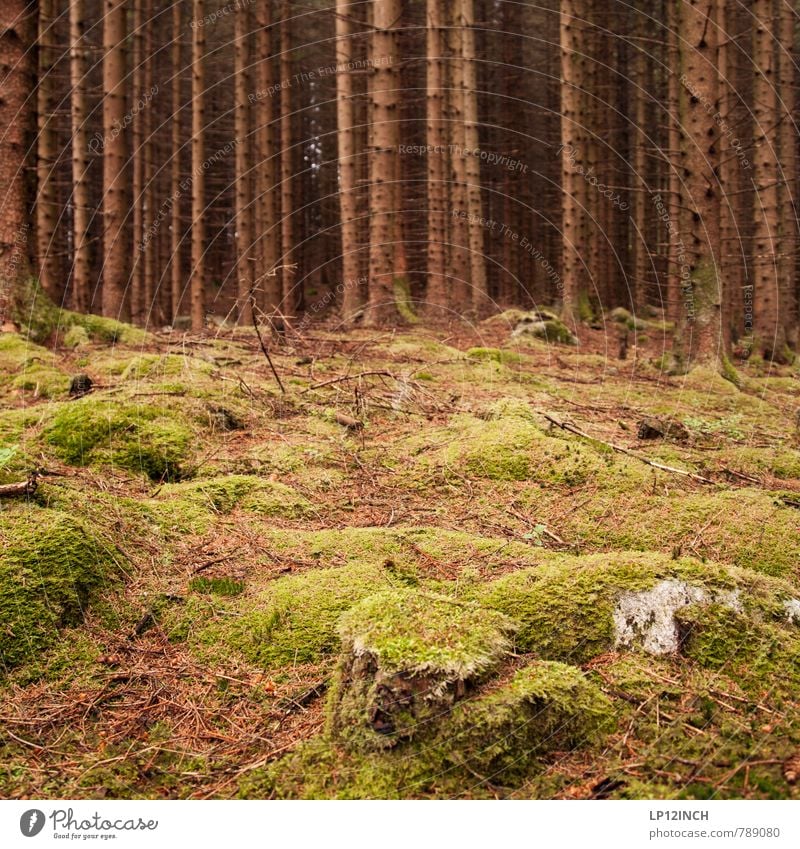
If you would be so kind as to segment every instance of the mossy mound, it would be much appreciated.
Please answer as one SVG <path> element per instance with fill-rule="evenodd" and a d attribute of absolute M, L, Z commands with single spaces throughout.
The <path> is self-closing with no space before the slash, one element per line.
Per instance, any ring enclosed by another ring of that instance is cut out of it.
<path fill-rule="evenodd" d="M 617 307 L 609 312 L 608 319 L 622 326 L 631 331 L 641 331 L 647 329 L 647 322 L 639 317 L 635 316 L 629 311 L 622 307 Z"/>
<path fill-rule="evenodd" d="M 585 442 L 548 435 L 531 421 L 530 408 L 523 404 L 507 402 L 504 406 L 495 406 L 488 421 L 467 415 L 458 415 L 452 418 L 449 428 L 453 435 L 451 444 L 434 456 L 435 461 L 458 472 L 499 481 L 533 481 L 543 486 L 572 487 L 581 485 L 592 479 L 607 479 L 613 477 L 618 486 L 623 487 L 626 474 L 637 482 L 643 473 L 630 463 L 620 460 L 607 451 L 601 453 Z"/>
<path fill-rule="evenodd" d="M 515 352 L 496 348 L 484 347 L 475 347 L 467 350 L 466 355 L 469 359 L 481 362 L 494 362 L 500 364 L 519 363 L 521 359 L 520 355 Z"/>
<path fill-rule="evenodd" d="M 75 518 L 62 512 L 33 507 L 10 509 L 0 513 L 0 668 L 8 669 L 36 657 L 58 639 L 58 629 L 80 623 L 92 595 L 107 580 L 113 565 L 113 557 L 108 548 Z"/>
<path fill-rule="evenodd" d="M 580 664 L 616 647 L 640 647 L 653 653 L 647 641 L 653 627 L 672 628 L 676 650 L 680 645 L 692 609 L 733 610 L 746 619 L 741 633 L 752 634 L 758 623 L 770 623 L 784 631 L 791 630 L 785 603 L 797 594 L 788 583 L 744 570 L 724 567 L 689 558 L 677 559 L 652 553 L 618 552 L 610 554 L 563 558 L 537 568 L 521 570 L 481 587 L 480 596 L 482 603 L 507 615 L 520 624 L 516 639 L 518 649 L 535 653 L 543 658 Z M 686 588 L 683 599 L 671 600 L 669 594 L 648 595 L 665 583 Z M 626 603 L 632 597 L 640 602 L 638 606 Z M 683 624 L 676 619 L 679 611 Z"/>
<path fill-rule="evenodd" d="M 530 337 L 552 343 L 574 346 L 578 344 L 578 339 L 560 319 L 547 319 L 549 320 L 529 322 L 525 321 L 517 325 L 511 335 L 515 338 Z"/>
<path fill-rule="evenodd" d="M 800 542 L 797 511 L 772 493 L 752 489 L 740 489 L 733 491 L 674 492 L 654 495 L 648 492 L 600 492 L 577 510 L 563 517 L 560 531 L 576 543 L 596 549 L 668 551 L 690 545 L 692 551 L 719 561 L 777 576 L 800 580 Z"/>
<path fill-rule="evenodd" d="M 608 699 L 577 669 L 560 663 L 534 662 L 505 680 L 493 683 L 416 726 L 414 738 L 400 741 L 394 748 L 355 752 L 326 736 L 311 741 L 263 772 L 250 777 L 242 785 L 243 796 L 271 795 L 281 798 L 412 798 L 448 795 L 492 796 L 492 786 L 514 787 L 540 770 L 542 760 L 548 753 L 592 746 L 602 739 L 613 723 L 613 709 Z"/>
<path fill-rule="evenodd" d="M 0 377 L 4 378 L 3 383 L 10 389 L 33 393 L 34 397 L 51 398 L 61 396 L 66 397 L 69 386 L 69 376 L 55 366 L 56 360 L 52 352 L 14 333 L 0 333 Z"/>
<path fill-rule="evenodd" d="M 159 355 L 146 354 L 137 356 L 128 360 L 121 375 L 123 381 L 161 381 L 178 377 L 184 377 L 191 382 L 195 382 L 202 377 L 210 375 L 214 370 L 212 364 L 190 357 L 173 354 Z"/>
<path fill-rule="evenodd" d="M 188 459 L 194 431 L 172 410 L 149 405 L 130 404 L 122 402 L 102 402 L 90 396 L 59 408 L 44 432 L 44 441 L 60 459 L 77 466 L 85 466 L 91 463 L 112 464 L 136 473 L 143 473 L 153 480 L 178 479 L 183 472 L 183 464 Z"/>
<path fill-rule="evenodd" d="M 339 645 L 336 623 L 342 613 L 366 597 L 391 586 L 393 576 L 389 571 L 371 565 L 354 565 L 345 567 L 315 570 L 275 580 L 263 590 L 243 595 L 237 604 L 235 617 L 211 624 L 200 633 L 198 639 L 200 646 L 223 646 L 237 650 L 249 661 L 265 668 L 314 662 L 318 662 L 336 651 Z"/>
<path fill-rule="evenodd" d="M 258 515 L 297 518 L 307 515 L 313 511 L 313 505 L 289 485 L 248 475 L 227 475 L 214 478 L 163 485 L 151 505 L 160 524 L 174 531 L 199 533 L 207 530 L 216 514 L 229 514 L 235 507 Z"/>
<path fill-rule="evenodd" d="M 496 667 L 511 645 L 510 637 L 514 624 L 500 614 L 442 596 L 411 590 L 395 590 L 370 596 L 343 616 L 339 625 L 343 651 L 330 704 L 332 733 L 349 746 L 370 749 L 382 748 L 413 737 L 417 729 L 432 721 L 464 694 L 465 688 Z"/>

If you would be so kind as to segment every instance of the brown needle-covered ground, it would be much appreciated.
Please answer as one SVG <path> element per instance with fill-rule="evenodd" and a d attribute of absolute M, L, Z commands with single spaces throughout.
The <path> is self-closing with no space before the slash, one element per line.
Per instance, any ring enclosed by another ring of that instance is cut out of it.
<path fill-rule="evenodd" d="M 508 321 L 346 332 L 330 324 L 302 325 L 268 341 L 285 392 L 280 392 L 253 331 L 225 329 L 203 336 L 118 330 L 55 328 L 38 345 L 16 333 L 0 334 L 0 484 L 21 481 L 39 470 L 34 496 L 0 500 L 0 793 L 6 797 L 226 797 L 237 796 L 797 797 L 791 764 L 800 743 L 796 678 L 800 623 L 782 614 L 800 594 L 800 453 L 797 449 L 798 372 L 794 367 L 739 362 L 729 381 L 702 367 L 684 375 L 663 372 L 668 333 L 657 321 L 631 336 L 626 359 L 620 360 L 617 324 L 582 331 L 579 347 L 511 338 Z M 402 611 L 389 636 L 415 641 L 406 617 L 416 601 L 430 599 L 418 667 L 431 667 L 441 600 L 509 617 L 512 642 L 457 684 L 455 701 L 387 748 L 334 732 L 336 724 L 361 722 L 344 679 L 348 627 L 383 645 L 366 616 L 375 592 Z M 674 573 L 699 586 L 726 587 L 758 605 L 686 607 L 690 621 L 680 653 L 657 657 L 613 643 L 599 617 L 616 595 Z M 513 723 L 486 718 L 518 714 L 514 699 L 554 703 L 563 717 L 546 746 Z M 676 425 L 660 438 L 639 439 L 639 425 L 645 417 Z M 69 398 L 70 376 L 88 373 L 95 388 L 82 398 Z M 529 574 L 537 589 L 534 601 L 513 582 Z M 592 733 L 555 733 L 566 725 Z"/>

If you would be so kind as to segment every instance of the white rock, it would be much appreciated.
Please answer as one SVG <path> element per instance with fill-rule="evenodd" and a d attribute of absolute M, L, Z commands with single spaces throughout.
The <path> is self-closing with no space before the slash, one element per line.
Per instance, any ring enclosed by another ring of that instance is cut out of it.
<path fill-rule="evenodd" d="M 620 597 L 613 615 L 616 635 L 615 644 L 617 648 L 626 648 L 640 641 L 645 651 L 654 655 L 666 655 L 675 653 L 679 650 L 678 627 L 674 617 L 678 610 L 691 604 L 708 601 L 709 595 L 707 591 L 676 580 L 663 580 L 649 590 L 638 592 L 625 592 Z"/>
<path fill-rule="evenodd" d="M 793 598 L 784 601 L 784 607 L 788 621 L 794 624 L 800 625 L 800 600 Z"/>

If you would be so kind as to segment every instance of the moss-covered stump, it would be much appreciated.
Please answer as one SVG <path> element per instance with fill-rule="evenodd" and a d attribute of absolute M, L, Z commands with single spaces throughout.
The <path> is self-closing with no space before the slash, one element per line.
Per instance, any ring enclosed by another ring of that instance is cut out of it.
<path fill-rule="evenodd" d="M 387 747 L 413 737 L 419 729 L 431 724 L 488 672 L 496 667 L 511 645 L 512 622 L 500 614 L 446 597 L 409 590 L 397 590 L 370 596 L 343 616 L 339 627 L 343 647 L 331 700 L 331 732 L 350 747 L 371 749 Z"/>
<path fill-rule="evenodd" d="M 694 616 L 704 612 L 697 621 L 738 615 L 741 633 L 756 637 L 773 627 L 788 640 L 800 640 L 791 612 L 798 593 L 789 583 L 741 569 L 727 568 L 689 558 L 674 560 L 662 554 L 620 553 L 567 558 L 532 569 L 521 570 L 480 588 L 483 603 L 520 623 L 516 638 L 518 648 L 546 658 L 581 664 L 609 650 L 640 650 L 655 656 L 683 652 Z"/>
<path fill-rule="evenodd" d="M 549 752 L 574 750 L 596 744 L 612 726 L 614 713 L 609 699 L 576 668 L 558 663 L 534 662 L 511 675 L 489 683 L 448 709 L 443 707 L 427 721 L 419 722 L 413 739 L 402 739 L 394 747 L 357 750 L 337 739 L 325 736 L 309 742 L 270 768 L 245 780 L 241 793 L 246 796 L 270 795 L 282 798 L 410 798 L 426 796 L 493 795 L 496 786 L 513 788 L 538 771 Z"/>
<path fill-rule="evenodd" d="M 0 670 L 8 669 L 35 658 L 57 640 L 60 628 L 79 624 L 93 593 L 108 579 L 113 565 L 112 553 L 74 517 L 59 511 L 31 507 L 10 509 L 0 512 L 0 648 Z"/>
<path fill-rule="evenodd" d="M 183 465 L 189 456 L 194 432 L 185 419 L 174 410 L 150 405 L 111 401 L 103 402 L 90 396 L 60 407 L 44 432 L 44 441 L 59 458 L 73 465 L 84 466 L 93 463 L 114 465 L 136 473 L 143 473 L 154 480 L 179 478 L 183 472 Z"/>

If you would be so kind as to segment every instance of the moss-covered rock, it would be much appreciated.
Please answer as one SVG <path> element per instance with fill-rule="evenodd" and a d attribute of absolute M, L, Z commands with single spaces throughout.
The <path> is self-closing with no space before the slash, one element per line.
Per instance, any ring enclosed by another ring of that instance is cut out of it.
<path fill-rule="evenodd" d="M 342 643 L 342 654 L 331 699 L 331 731 L 337 738 L 354 747 L 372 749 L 395 745 L 398 741 L 411 738 L 419 727 L 424 727 L 463 695 L 467 686 L 474 683 L 496 666 L 512 644 L 509 638 L 515 626 L 505 617 L 472 604 L 414 590 L 395 590 L 370 596 L 343 616 L 339 626 Z"/>
<path fill-rule="evenodd" d="M 58 629 L 81 622 L 92 595 L 109 579 L 114 562 L 113 555 L 104 543 L 90 533 L 77 518 L 58 511 L 31 507 L 10 509 L 0 512 L 0 653 L 0 669 L 8 669 L 36 657 L 58 639 Z"/>
<path fill-rule="evenodd" d="M 267 795 L 283 798 L 403 798 L 492 795 L 494 786 L 513 787 L 541 769 L 542 759 L 551 751 L 569 751 L 597 744 L 613 724 L 614 712 L 608 699 L 578 669 L 559 663 L 535 662 L 508 677 L 492 683 L 416 725 L 414 738 L 400 740 L 395 747 L 363 751 L 343 747 L 325 735 L 304 745 L 268 769 L 244 780 L 241 793 L 248 797 Z"/>
<path fill-rule="evenodd" d="M 560 319 L 550 319 L 545 321 L 521 322 L 512 333 L 513 338 L 531 337 L 548 342 L 574 346 L 578 344 L 578 339 Z"/>
<path fill-rule="evenodd" d="M 49 350 L 34 343 L 15 333 L 0 333 L 0 377 L 4 378 L 3 383 L 10 389 L 31 393 L 36 397 L 46 398 L 65 397 L 69 386 L 69 377 L 63 371 L 56 367 L 56 358 Z"/>
<path fill-rule="evenodd" d="M 638 648 L 660 655 L 662 647 L 678 651 L 683 639 L 683 626 L 676 616 L 697 606 L 739 612 L 752 625 L 767 621 L 785 629 L 788 625 L 785 609 L 786 600 L 794 597 L 791 584 L 740 569 L 728 568 L 688 558 L 676 559 L 652 553 L 617 552 L 609 554 L 562 558 L 533 569 L 520 570 L 484 586 L 479 593 L 483 603 L 518 622 L 517 647 L 545 658 L 581 664 L 613 648 Z"/>
<path fill-rule="evenodd" d="M 44 431 L 44 440 L 62 460 L 81 467 L 91 463 L 112 464 L 137 473 L 143 473 L 154 480 L 179 478 L 182 473 L 182 466 L 188 458 L 194 432 L 174 411 L 150 405 L 119 402 L 101 402 L 91 396 L 62 406 Z"/>
<path fill-rule="evenodd" d="M 608 452 L 601 453 L 584 442 L 548 435 L 531 421 L 530 410 L 526 405 L 508 404 L 494 408 L 491 414 L 495 417 L 487 421 L 469 415 L 457 415 L 450 421 L 450 429 L 453 435 L 452 443 L 432 458 L 458 472 L 494 480 L 531 480 L 543 486 L 569 487 L 581 485 L 592 478 L 606 477 L 614 467 L 618 470 L 629 469 L 635 474 L 638 470 L 626 462 L 621 462 Z M 431 458 L 426 456 L 422 462 L 430 462 Z"/>
<path fill-rule="evenodd" d="M 171 531 L 200 533 L 208 530 L 215 514 L 228 514 L 235 508 L 258 515 L 297 518 L 307 515 L 313 511 L 313 505 L 293 488 L 285 484 L 249 475 L 227 475 L 200 480 L 163 485 L 151 505 L 160 524 Z"/>
<path fill-rule="evenodd" d="M 518 363 L 521 359 L 520 355 L 513 351 L 504 350 L 496 348 L 484 347 L 474 347 L 467 350 L 466 355 L 469 359 L 485 362 L 485 361 L 494 362 L 501 364 Z"/>
<path fill-rule="evenodd" d="M 392 573 L 377 566 L 354 565 L 345 567 L 315 570 L 274 580 L 266 588 L 254 590 L 242 596 L 236 607 L 236 615 L 211 624 L 202 630 L 198 637 L 199 645 L 233 648 L 251 662 L 267 668 L 320 661 L 338 649 L 339 641 L 336 624 L 341 614 L 366 597 L 392 586 Z"/>

